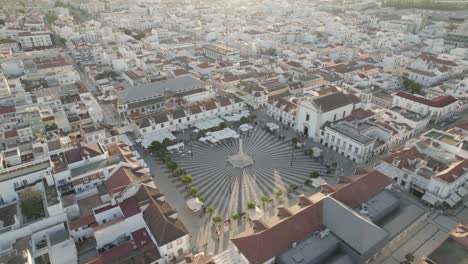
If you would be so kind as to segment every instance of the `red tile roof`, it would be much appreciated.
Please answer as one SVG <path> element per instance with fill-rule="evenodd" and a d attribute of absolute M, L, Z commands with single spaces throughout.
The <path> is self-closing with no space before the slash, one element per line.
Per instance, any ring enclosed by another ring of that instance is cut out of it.
<path fill-rule="evenodd" d="M 133 246 L 130 240 L 116 247 L 114 247 L 105 251 L 104 252 L 99 254 L 99 256 L 101 263 L 112 263 L 121 256 L 124 256 L 132 251 L 133 251 Z"/>
<path fill-rule="evenodd" d="M 344 120 L 349 122 L 355 120 L 361 121 L 375 115 L 375 114 L 376 113 L 371 110 L 365 110 L 361 108 L 358 108 L 352 111 L 350 116 L 344 118 Z"/>
<path fill-rule="evenodd" d="M 436 177 L 441 180 L 448 183 L 454 182 L 457 178 L 463 175 L 468 169 L 468 159 L 464 159 L 464 160 L 457 162 L 452 163 L 448 168 L 436 174 Z"/>
<path fill-rule="evenodd" d="M 125 167 L 121 167 L 111 175 L 108 179 L 104 181 L 104 184 L 109 194 L 120 192 L 128 186 L 131 182 L 131 180 Z"/>
<path fill-rule="evenodd" d="M 402 92 L 397 92 L 396 95 L 403 98 L 422 104 L 433 107 L 440 108 L 444 107 L 453 103 L 457 102 L 457 99 L 456 99 L 451 96 L 440 96 L 432 99 L 428 99 L 423 97 L 413 95 L 408 93 Z"/>
<path fill-rule="evenodd" d="M 130 217 L 139 213 L 140 211 L 140 209 L 135 198 L 132 197 L 125 200 L 119 204 L 120 208 L 121 208 L 122 212 L 126 218 Z"/>
<path fill-rule="evenodd" d="M 390 154 L 383 158 L 384 161 L 395 166 L 393 163 L 394 160 L 398 160 L 398 164 L 397 167 L 401 169 L 403 168 L 407 169 L 413 166 L 413 164 L 410 164 L 411 159 L 412 160 L 422 159 L 427 158 L 425 154 L 419 152 L 416 147 L 412 147 L 408 148 L 403 148 L 400 150 L 394 153 Z"/>
<path fill-rule="evenodd" d="M 153 243 L 151 238 L 150 237 L 146 228 L 142 228 L 138 230 L 131 233 L 131 235 L 134 241 L 137 248 L 139 248 L 150 243 Z"/>
<path fill-rule="evenodd" d="M 382 191 L 389 185 L 393 183 L 393 180 L 380 172 L 376 170 L 371 172 L 363 175 L 359 177 L 353 181 L 335 192 L 331 194 L 332 197 L 341 202 L 353 208 L 358 206 L 367 200 L 371 197 Z"/>
<path fill-rule="evenodd" d="M 264 263 L 273 257 L 278 255 L 285 250 L 291 247 L 293 243 L 303 240 L 311 234 L 319 229 L 322 223 L 322 200 L 305 208 L 291 216 L 284 219 L 278 223 L 267 229 L 253 234 L 249 234 L 244 236 L 241 233 L 238 237 L 231 239 L 234 244 L 248 260 L 251 264 Z"/>
<path fill-rule="evenodd" d="M 175 76 L 179 76 L 189 74 L 191 73 L 184 69 L 175 69 L 173 72 Z"/>
<path fill-rule="evenodd" d="M 0 115 L 11 113 L 16 112 L 16 108 L 14 107 L 1 107 L 0 110 Z"/>
<path fill-rule="evenodd" d="M 4 133 L 4 137 L 5 139 L 15 137 L 19 136 L 18 135 L 18 134 L 17 130 L 11 130 L 9 131 L 5 131 Z"/>
<path fill-rule="evenodd" d="M 468 132 L 468 122 L 464 122 L 466 123 L 463 123 L 456 125 L 456 127 L 461 129 L 463 130 L 467 130 Z"/>
<path fill-rule="evenodd" d="M 86 216 L 74 221 L 70 221 L 69 224 L 70 229 L 73 230 L 74 230 L 87 225 L 91 225 L 92 226 L 96 224 L 96 220 L 93 214 Z"/>
<path fill-rule="evenodd" d="M 452 61 L 441 59 L 438 58 L 434 56 L 427 54 L 422 54 L 417 57 L 419 58 L 426 62 L 431 62 L 437 64 L 438 64 L 455 67 L 459 65 L 458 64 Z"/>
<path fill-rule="evenodd" d="M 280 254 L 284 251 L 291 247 L 294 242 L 302 241 L 320 228 L 322 224 L 322 199 L 325 197 L 321 192 L 309 198 L 312 204 L 306 205 L 297 212 L 280 220 L 264 230 L 252 230 L 242 233 L 232 240 L 233 243 L 242 254 L 252 264 L 263 263 Z M 349 183 L 344 183 L 332 186 L 330 186 L 331 196 L 353 208 L 381 191 L 394 181 L 375 170 L 366 174 L 350 177 L 348 177 Z"/>

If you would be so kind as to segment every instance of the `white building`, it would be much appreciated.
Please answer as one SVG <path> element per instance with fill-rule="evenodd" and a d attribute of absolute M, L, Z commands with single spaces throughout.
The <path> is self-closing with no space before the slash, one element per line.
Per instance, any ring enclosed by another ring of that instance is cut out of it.
<path fill-rule="evenodd" d="M 276 120 L 280 122 L 289 127 L 293 127 L 294 128 L 296 124 L 296 120 L 297 106 L 294 102 L 291 102 L 286 99 L 282 98 L 277 98 L 269 101 L 266 106 L 267 114 L 272 117 Z"/>
<path fill-rule="evenodd" d="M 440 122 L 446 118 L 456 114 L 460 110 L 459 105 L 457 99 L 450 96 L 441 96 L 431 99 L 420 96 L 407 93 L 403 92 L 398 92 L 394 94 L 393 101 L 393 105 L 410 111 L 418 113 L 424 116 L 426 115 L 430 115 L 432 120 L 436 123 Z"/>
<path fill-rule="evenodd" d="M 216 60 L 238 59 L 239 59 L 240 55 L 240 52 L 236 50 L 231 48 L 227 48 L 221 45 L 209 44 L 203 46 L 203 52 L 206 57 Z"/>
<path fill-rule="evenodd" d="M 23 33 L 19 33 L 18 37 L 18 41 L 20 45 L 23 50 L 29 50 L 39 48 L 47 48 L 52 46 L 53 45 L 50 33 L 46 32 L 25 32 Z"/>
<path fill-rule="evenodd" d="M 320 143 L 355 162 L 360 163 L 364 162 L 370 158 L 373 155 L 374 145 L 376 138 L 362 133 L 351 124 L 347 123 L 343 123 L 328 123 L 322 128 Z"/>
<path fill-rule="evenodd" d="M 313 139 L 318 142 L 320 139 L 320 128 L 327 122 L 333 122 L 350 115 L 352 110 L 360 103 L 359 99 L 352 95 L 341 92 L 332 93 L 303 100 L 298 103 L 296 122 L 296 129 L 308 137 Z"/>
<path fill-rule="evenodd" d="M 193 103 L 184 107 L 140 116 L 134 119 L 135 127 L 135 133 L 140 136 L 144 137 L 145 135 L 163 130 L 175 131 L 189 127 L 200 121 L 216 117 L 222 117 L 228 114 L 239 113 L 244 107 L 244 102 L 236 97 L 223 97 L 214 99 L 212 98 L 202 101 Z"/>
<path fill-rule="evenodd" d="M 411 147 L 406 147 L 399 150 L 386 156 L 381 164 L 377 166 L 378 170 L 387 176 L 395 180 L 395 182 L 405 189 L 419 197 L 423 200 L 432 205 L 441 205 L 445 204 L 452 207 L 458 204 L 468 193 L 464 186 L 468 179 L 468 159 L 457 159 L 454 154 L 450 156 L 450 160 L 444 160 L 440 153 L 429 150 L 421 150 L 416 146 Z"/>

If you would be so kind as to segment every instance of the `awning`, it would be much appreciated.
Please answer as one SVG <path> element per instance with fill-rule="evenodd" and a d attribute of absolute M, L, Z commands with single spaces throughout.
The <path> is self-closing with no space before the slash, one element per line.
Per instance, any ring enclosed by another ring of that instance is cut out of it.
<path fill-rule="evenodd" d="M 269 130 L 274 131 L 279 129 L 279 125 L 278 125 L 274 123 L 267 123 L 266 126 L 267 126 Z"/>
<path fill-rule="evenodd" d="M 457 191 L 457 192 L 461 197 L 465 197 L 468 193 L 468 192 L 464 187 L 460 187 Z"/>
<path fill-rule="evenodd" d="M 200 201 L 199 198 L 193 198 L 189 200 L 186 203 L 189 208 L 195 212 L 198 212 L 203 206 L 203 202 Z"/>
<path fill-rule="evenodd" d="M 422 197 L 421 199 L 431 204 L 431 205 L 435 205 L 437 203 L 438 199 L 432 195 L 426 192 Z"/>
<path fill-rule="evenodd" d="M 455 193 L 452 193 L 449 197 L 449 198 L 445 200 L 450 206 L 451 207 L 452 207 L 456 204 L 462 200 L 462 197 L 461 197 Z"/>
<path fill-rule="evenodd" d="M 312 150 L 313 148 L 313 153 L 315 154 L 312 154 L 316 157 L 320 157 L 322 153 L 322 149 L 321 149 L 317 147 L 313 147 Z"/>
<path fill-rule="evenodd" d="M 168 151 L 175 150 L 179 150 L 183 149 L 185 145 L 184 144 L 182 141 L 181 143 L 180 143 L 173 145 L 169 146 L 166 148 Z"/>
<path fill-rule="evenodd" d="M 313 179 L 315 178 L 310 179 L 312 180 L 312 185 L 316 188 L 320 188 L 321 185 L 326 183 L 326 182 L 323 178 L 319 177 L 317 178 Z"/>

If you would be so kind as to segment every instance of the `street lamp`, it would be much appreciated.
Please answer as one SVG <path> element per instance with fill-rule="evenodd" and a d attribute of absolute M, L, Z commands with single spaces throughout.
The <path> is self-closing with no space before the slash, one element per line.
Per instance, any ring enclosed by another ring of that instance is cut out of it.
<path fill-rule="evenodd" d="M 290 164 L 292 168 L 293 166 L 294 152 L 294 146 L 293 146 L 291 154 L 291 163 Z"/>

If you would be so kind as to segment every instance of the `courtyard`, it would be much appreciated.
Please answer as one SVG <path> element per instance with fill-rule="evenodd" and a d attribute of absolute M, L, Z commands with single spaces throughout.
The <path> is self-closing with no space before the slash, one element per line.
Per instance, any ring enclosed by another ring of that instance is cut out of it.
<path fill-rule="evenodd" d="M 315 160 L 305 153 L 308 149 L 322 146 L 307 139 L 304 148 L 293 149 L 291 139 L 299 135 L 291 128 L 287 128 L 261 111 L 253 111 L 257 118 L 252 130 L 241 132 L 238 126 L 230 126 L 241 136 L 237 138 L 225 139 L 216 143 L 202 142 L 195 139 L 193 130 L 183 130 L 175 133 L 178 142 L 183 142 L 185 146 L 183 151 L 175 151 L 170 155 L 177 165 L 184 168 L 187 174 L 192 174 L 193 181 L 187 186 L 181 181 L 182 177 L 175 177 L 163 161 L 150 154 L 139 144 L 136 148 L 151 170 L 157 187 L 163 190 L 171 204 L 177 211 L 179 217 L 185 224 L 191 235 L 191 243 L 193 251 L 202 250 L 212 255 L 221 252 L 229 247 L 229 239 L 252 226 L 252 222 L 244 216 L 249 203 L 254 203 L 262 210 L 265 218 L 276 215 L 280 200 L 286 206 L 291 206 L 297 203 L 299 194 L 312 195 L 320 190 L 305 182 L 310 178 L 310 173 L 316 170 L 328 183 L 336 183 L 341 175 L 353 173 L 354 167 L 350 161 L 333 151 L 323 148 L 321 158 Z M 191 187 L 199 188 L 196 196 L 204 198 L 205 207 L 213 207 L 215 211 L 211 214 L 192 211 L 185 202 L 193 197 L 187 190 Z M 224 223 L 229 222 L 229 229 L 218 233 L 212 219 L 217 215 L 221 216 Z M 270 122 L 278 124 L 280 129 L 274 134 L 263 127 Z M 270 201 L 262 205 L 262 196 L 267 196 Z M 279 200 L 276 195 L 279 189 L 284 193 Z M 334 162 L 338 163 L 336 172 L 330 166 Z M 239 215 L 239 220 L 233 220 L 232 215 Z"/>
<path fill-rule="evenodd" d="M 276 194 L 280 189 L 285 195 L 295 193 L 309 195 L 319 190 L 307 184 L 311 172 L 316 172 L 325 177 L 326 170 L 319 160 L 313 159 L 306 154 L 304 149 L 294 149 L 290 141 L 276 136 L 260 125 L 256 125 L 250 132 L 241 132 L 239 138 L 231 138 L 215 143 L 193 141 L 188 144 L 185 151 L 171 153 L 172 159 L 181 167 L 185 169 L 187 174 L 192 175 L 193 180 L 190 186 L 199 188 L 197 195 L 204 198 L 206 206 L 212 206 L 218 215 L 227 218 L 234 214 L 243 215 L 247 209 L 248 203 L 254 203 L 261 207 L 274 200 Z M 178 188 L 180 192 L 184 193 L 186 186 L 179 183 Z M 268 197 L 271 201 L 261 203 L 263 197 Z"/>

